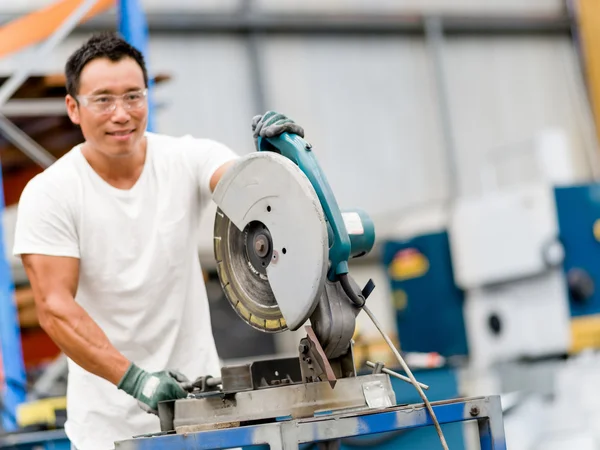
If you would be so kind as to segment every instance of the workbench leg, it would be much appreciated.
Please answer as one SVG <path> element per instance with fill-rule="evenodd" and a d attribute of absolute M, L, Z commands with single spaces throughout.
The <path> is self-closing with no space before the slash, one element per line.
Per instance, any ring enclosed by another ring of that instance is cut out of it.
<path fill-rule="evenodd" d="M 298 429 L 294 421 L 289 421 L 280 424 L 280 430 L 282 450 L 298 450 L 299 448 Z"/>
<path fill-rule="evenodd" d="M 277 440 L 277 441 L 268 442 L 269 450 L 284 450 L 285 447 L 282 445 L 281 441 Z"/>
<path fill-rule="evenodd" d="M 500 400 L 491 404 L 490 403 L 489 417 L 478 419 L 478 424 L 481 450 L 507 450 L 504 429 L 502 410 Z"/>

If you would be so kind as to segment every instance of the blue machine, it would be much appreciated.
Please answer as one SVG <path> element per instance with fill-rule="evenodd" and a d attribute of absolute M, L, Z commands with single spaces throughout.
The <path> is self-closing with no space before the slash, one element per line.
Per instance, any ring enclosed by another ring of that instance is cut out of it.
<path fill-rule="evenodd" d="M 564 271 L 568 275 L 579 270 L 582 277 L 580 285 L 574 278 L 569 284 L 570 302 L 570 309 L 572 317 L 577 317 L 600 314 L 600 292 L 594 288 L 593 280 L 600 280 L 600 185 L 589 185 L 568 187 L 555 189 L 555 195 L 560 232 L 560 239 L 565 249 Z"/>
<path fill-rule="evenodd" d="M 467 356 L 468 348 L 463 313 L 464 294 L 454 283 L 450 253 L 448 234 L 445 231 L 423 235 L 404 241 L 391 241 L 384 244 L 382 254 L 383 264 L 387 268 L 396 311 L 399 337 L 402 349 L 406 352 L 436 352 L 444 356 Z"/>
<path fill-rule="evenodd" d="M 555 196 L 560 234 L 560 239 L 565 250 L 564 270 L 566 275 L 569 292 L 569 301 L 572 323 L 573 347 L 575 351 L 588 347 L 600 348 L 600 293 L 598 289 L 600 281 L 600 183 L 578 186 L 555 188 Z"/>

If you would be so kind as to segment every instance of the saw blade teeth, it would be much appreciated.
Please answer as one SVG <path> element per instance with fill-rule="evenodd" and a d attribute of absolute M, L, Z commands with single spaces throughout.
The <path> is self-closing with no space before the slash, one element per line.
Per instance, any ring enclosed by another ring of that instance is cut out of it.
<path fill-rule="evenodd" d="M 277 330 L 281 329 L 281 324 L 279 319 L 274 320 L 270 319 L 269 320 L 265 320 L 265 321 L 264 325 L 267 330 L 277 331 Z"/>
<path fill-rule="evenodd" d="M 251 314 L 250 319 L 249 319 L 251 323 L 258 327 L 266 330 L 267 329 L 265 320 L 260 318 L 256 316 Z"/>
<path fill-rule="evenodd" d="M 251 312 L 250 314 L 250 312 L 241 301 L 238 301 L 237 305 L 236 306 L 237 311 L 240 313 L 245 320 L 250 321 Z"/>
<path fill-rule="evenodd" d="M 258 272 L 248 259 L 246 241 L 250 239 L 247 233 L 233 226 L 227 216 L 220 212 L 215 218 L 214 240 L 213 241 L 217 272 L 225 296 L 240 318 L 252 327 L 264 332 L 280 332 L 286 329 L 285 321 L 281 321 L 282 316 L 270 287 L 268 277 Z"/>

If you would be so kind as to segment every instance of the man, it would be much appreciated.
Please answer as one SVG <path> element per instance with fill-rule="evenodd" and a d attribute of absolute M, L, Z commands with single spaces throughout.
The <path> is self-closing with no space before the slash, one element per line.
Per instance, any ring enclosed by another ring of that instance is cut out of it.
<path fill-rule="evenodd" d="M 80 450 L 111 449 L 115 441 L 160 430 L 157 417 L 142 410 L 156 412 L 158 402 L 187 396 L 172 371 L 178 371 L 190 379 L 209 374 L 220 375 L 220 367 L 212 333 L 208 305 L 196 248 L 200 216 L 218 181 L 237 156 L 227 147 L 209 139 L 178 138 L 146 132 L 148 109 L 146 98 L 148 78 L 142 54 L 111 33 L 93 37 L 71 55 L 66 65 L 67 88 L 66 105 L 70 120 L 81 128 L 85 140 L 28 183 L 19 202 L 14 253 L 20 255 L 35 295 L 40 325 L 69 358 L 66 432 L 73 445 Z M 285 131 L 303 135 L 303 130 L 285 116 L 270 112 L 253 120 L 254 137 L 273 136 Z"/>

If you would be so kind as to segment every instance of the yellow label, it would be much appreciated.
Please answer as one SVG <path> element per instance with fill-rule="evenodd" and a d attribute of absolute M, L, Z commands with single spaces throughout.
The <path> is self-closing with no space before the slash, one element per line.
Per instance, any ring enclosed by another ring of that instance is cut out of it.
<path fill-rule="evenodd" d="M 422 253 L 415 249 L 406 249 L 398 252 L 395 256 L 390 266 L 389 271 L 390 277 L 395 281 L 401 281 L 420 277 L 426 274 L 429 269 L 429 261 Z"/>
<path fill-rule="evenodd" d="M 572 340 L 570 352 L 572 353 L 576 353 L 586 349 L 595 348 L 600 348 L 600 314 L 590 315 L 573 318 L 571 322 L 571 330 Z"/>
<path fill-rule="evenodd" d="M 56 410 L 66 410 L 66 397 L 57 397 L 55 398 L 49 398 L 20 404 L 17 409 L 17 421 L 20 426 L 23 427 L 39 424 L 43 424 L 54 425 L 56 422 Z"/>
<path fill-rule="evenodd" d="M 398 362 L 387 343 L 382 339 L 370 338 L 368 339 L 360 336 L 355 341 L 353 352 L 355 363 L 357 368 L 364 368 L 366 365 L 366 361 L 381 362 L 386 366 L 390 368 L 394 368 L 398 367 Z M 401 350 L 397 336 L 393 334 L 390 334 L 390 338 L 397 349 Z"/>
<path fill-rule="evenodd" d="M 594 222 L 593 229 L 593 234 L 596 240 L 600 242 L 600 219 L 598 219 Z"/>

